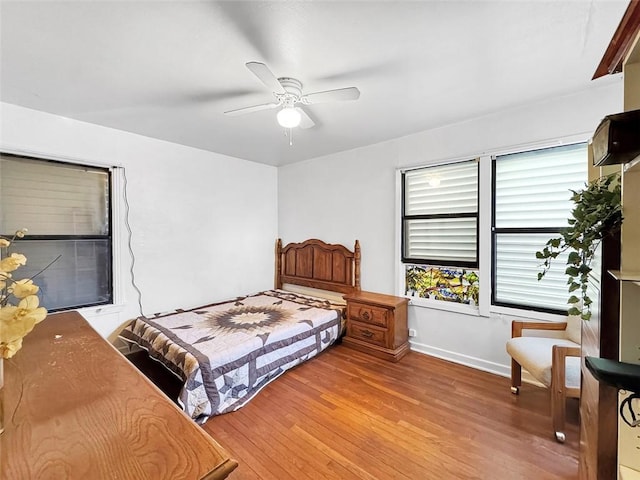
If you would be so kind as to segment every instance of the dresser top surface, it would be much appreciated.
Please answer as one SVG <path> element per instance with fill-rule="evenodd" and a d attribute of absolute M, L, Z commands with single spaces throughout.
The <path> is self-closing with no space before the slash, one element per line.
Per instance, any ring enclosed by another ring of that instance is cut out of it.
<path fill-rule="evenodd" d="M 90 326 L 82 316 L 74 311 L 50 315 L 25 337 L 22 349 L 11 359 L 4 361 L 5 383 L 4 393 L 6 430 L 0 437 L 0 478 L 133 478 L 140 479 L 173 478 L 178 475 L 182 478 L 222 478 L 237 465 L 215 441 L 186 415 Z"/>
<path fill-rule="evenodd" d="M 392 307 L 394 308 L 398 306 L 407 304 L 409 300 L 408 298 L 385 294 L 365 291 L 359 291 L 351 294 L 343 295 L 345 300 L 353 302 L 360 302 L 370 304 L 379 305 L 385 307 Z"/>

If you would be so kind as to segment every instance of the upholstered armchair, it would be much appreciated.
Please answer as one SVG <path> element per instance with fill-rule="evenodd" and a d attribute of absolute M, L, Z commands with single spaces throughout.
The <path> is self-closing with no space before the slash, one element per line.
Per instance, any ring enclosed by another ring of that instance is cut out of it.
<path fill-rule="evenodd" d="M 513 394 L 519 394 L 522 378 L 522 367 L 536 380 L 551 390 L 551 411 L 554 435 L 557 441 L 563 443 L 566 437 L 564 432 L 566 413 L 566 397 L 580 398 L 580 344 L 581 320 L 579 316 L 569 316 L 566 322 L 540 322 L 512 321 L 512 338 L 507 342 L 506 349 L 512 359 L 511 368 L 511 390 Z M 540 335 L 546 332 L 555 332 L 555 336 L 523 336 L 523 330 L 537 331 L 535 335 Z"/>

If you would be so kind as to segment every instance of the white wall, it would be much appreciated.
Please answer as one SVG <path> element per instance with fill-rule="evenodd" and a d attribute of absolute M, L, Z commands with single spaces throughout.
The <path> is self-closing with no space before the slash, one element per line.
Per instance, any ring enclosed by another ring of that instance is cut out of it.
<path fill-rule="evenodd" d="M 621 82 L 598 86 L 588 91 L 557 98 L 354 150 L 281 167 L 278 171 L 278 189 L 279 233 L 284 242 L 298 241 L 311 237 L 352 246 L 354 239 L 359 239 L 362 247 L 362 289 L 384 293 L 398 293 L 399 251 L 398 240 L 398 206 L 396 198 L 396 170 L 400 168 L 478 156 L 526 147 L 550 145 L 560 137 L 587 140 L 604 115 L 621 111 Z M 490 316 L 469 315 L 411 305 L 409 309 L 409 327 L 417 329 L 417 336 L 412 339 L 412 348 L 507 376 L 509 361 L 504 345 L 510 334 L 510 322 L 518 312 L 493 309 Z M 486 262 L 481 267 L 480 276 L 489 279 L 490 269 Z M 485 203 L 490 192 L 484 189 Z M 481 248 L 491 248 L 485 243 Z"/>
<path fill-rule="evenodd" d="M 277 172 L 276 168 L 32 110 L 0 102 L 0 146 L 4 150 L 24 152 L 85 163 L 124 167 L 128 184 L 127 193 L 130 206 L 129 222 L 132 230 L 132 246 L 135 256 L 135 279 L 142 292 L 144 314 L 176 308 L 192 307 L 273 286 L 274 244 L 277 234 Z M 82 311 L 97 331 L 113 340 L 121 324 L 139 314 L 137 295 L 131 285 L 130 267 L 131 259 L 127 247 L 128 236 L 122 214 L 115 228 L 122 250 L 118 265 L 123 293 L 122 305 Z"/>

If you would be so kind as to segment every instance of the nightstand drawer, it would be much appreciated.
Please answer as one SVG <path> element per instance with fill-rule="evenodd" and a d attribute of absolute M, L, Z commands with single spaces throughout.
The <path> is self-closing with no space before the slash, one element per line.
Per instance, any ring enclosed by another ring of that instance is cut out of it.
<path fill-rule="evenodd" d="M 387 347 L 387 331 L 355 322 L 348 322 L 348 328 L 347 335 L 353 338 L 362 340 L 368 343 L 378 345 L 382 347 Z"/>
<path fill-rule="evenodd" d="M 361 303 L 353 302 L 349 302 L 348 307 L 348 315 L 350 319 L 383 327 L 387 327 L 388 323 L 388 310 L 386 309 Z"/>

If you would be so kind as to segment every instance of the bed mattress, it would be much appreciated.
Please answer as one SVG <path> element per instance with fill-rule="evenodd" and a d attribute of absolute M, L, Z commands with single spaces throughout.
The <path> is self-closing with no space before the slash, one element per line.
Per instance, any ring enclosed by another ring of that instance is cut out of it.
<path fill-rule="evenodd" d="M 123 339 L 136 344 L 148 351 L 151 357 L 161 362 L 185 382 L 178 400 L 185 412 L 199 423 L 204 423 L 210 416 L 235 410 L 243 406 L 263 387 L 289 369 L 313 357 L 335 342 L 341 333 L 344 306 L 328 300 L 280 290 L 269 290 L 222 303 L 135 319 L 119 334 Z"/>

